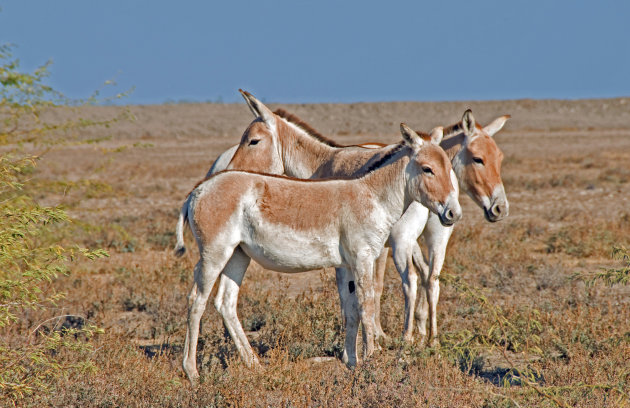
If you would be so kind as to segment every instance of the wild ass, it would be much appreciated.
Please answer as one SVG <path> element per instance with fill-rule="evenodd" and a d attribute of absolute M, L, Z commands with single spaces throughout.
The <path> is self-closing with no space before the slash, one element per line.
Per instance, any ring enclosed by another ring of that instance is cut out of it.
<path fill-rule="evenodd" d="M 403 141 L 374 163 L 362 178 L 347 180 L 303 180 L 239 171 L 227 171 L 216 174 L 200 184 L 189 195 L 181 210 L 184 221 L 188 221 L 199 248 L 200 259 L 194 270 L 194 284 L 189 297 L 188 325 L 184 349 L 183 368 L 193 384 L 199 376 L 196 367 L 196 351 L 200 320 L 215 281 L 221 275 L 221 282 L 215 303 L 242 358 L 249 366 L 257 364 L 257 359 L 238 320 L 236 310 L 238 290 L 250 260 L 254 259 L 265 268 L 290 273 L 307 271 L 331 266 L 346 268 L 355 285 L 358 307 L 345 305 L 346 336 L 343 360 L 350 366 L 357 364 L 356 341 L 359 318 L 364 330 L 364 356 L 370 356 L 374 349 L 373 262 L 381 251 L 392 227 L 412 202 L 419 202 L 438 214 L 442 224 L 451 225 L 461 217 L 455 178 L 450 161 L 442 149 L 424 140 L 415 132 L 401 123 Z M 182 223 L 178 223 L 176 253 L 184 254 Z"/>
<path fill-rule="evenodd" d="M 232 148 L 219 157 L 223 165 L 228 161 L 227 156 L 232 158 L 227 168 L 248 170 L 307 178 L 357 177 L 364 173 L 369 164 L 380 157 L 391 148 L 378 143 L 360 145 L 371 149 L 341 145 L 322 136 L 296 117 L 282 110 L 273 113 L 249 93 L 241 91 L 250 108 L 256 117 L 245 132 L 237 149 Z M 405 296 L 405 321 L 403 337 L 407 341 L 413 341 L 414 309 L 416 302 L 418 282 L 416 268 L 420 269 L 423 288 L 415 313 L 419 320 L 419 331 L 422 338 L 426 338 L 426 324 L 429 317 L 431 322 L 429 340 L 437 341 L 437 305 L 439 294 L 439 278 L 452 228 L 444 226 L 421 205 L 413 203 L 392 229 L 389 243 L 393 250 L 393 260 L 402 279 L 403 292 Z M 464 113 L 461 122 L 446 128 L 440 145 L 445 149 L 458 176 L 460 186 L 482 208 L 488 221 L 495 222 L 507 216 L 509 207 L 500 175 L 501 163 L 503 155 L 492 138 L 504 125 L 510 116 L 506 115 L 499 117 L 483 128 L 477 124 L 470 110 Z M 385 248 L 376 264 L 375 281 L 375 326 L 377 337 L 384 336 L 380 322 L 380 297 L 382 292 L 387 253 Z M 337 270 L 338 289 L 343 303 L 348 294 L 349 283 L 342 270 Z M 422 233 L 428 248 L 428 266 L 424 259 L 416 240 Z M 439 141 L 442 135 L 440 127 L 431 132 L 435 141 Z M 218 159 L 209 174 L 217 167 Z"/>

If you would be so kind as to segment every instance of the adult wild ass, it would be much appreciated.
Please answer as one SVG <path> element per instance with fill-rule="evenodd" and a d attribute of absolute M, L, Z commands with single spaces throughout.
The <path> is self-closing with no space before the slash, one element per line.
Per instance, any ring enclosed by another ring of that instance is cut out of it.
<path fill-rule="evenodd" d="M 450 161 L 442 149 L 422 139 L 416 132 L 401 123 L 402 142 L 377 161 L 362 178 L 347 180 L 303 180 L 239 171 L 220 172 L 199 184 L 189 195 L 181 210 L 184 219 L 188 221 L 199 248 L 200 260 L 195 267 L 193 288 L 191 292 L 186 339 L 184 349 L 183 368 L 192 383 L 197 379 L 196 352 L 200 319 L 215 281 L 221 275 L 221 283 L 215 303 L 244 361 L 249 365 L 257 364 L 257 359 L 238 320 L 236 310 L 238 290 L 250 260 L 254 259 L 265 268 L 290 273 L 306 271 L 333 266 L 346 268 L 355 284 L 358 307 L 345 307 L 346 336 L 343 359 L 350 366 L 356 365 L 356 341 L 359 319 L 364 329 L 364 356 L 370 356 L 374 349 L 373 263 L 381 251 L 392 227 L 412 202 L 419 202 L 436 213 L 444 225 L 453 225 L 461 216 L 455 178 Z M 178 222 L 176 254 L 184 253 L 183 230 Z"/>
<path fill-rule="evenodd" d="M 273 113 L 249 93 L 241 91 L 250 108 L 256 117 L 245 132 L 237 149 L 233 147 L 220 156 L 209 173 L 225 165 L 232 158 L 227 168 L 247 170 L 306 178 L 359 177 L 371 163 L 391 148 L 377 143 L 358 146 L 343 146 L 323 137 L 296 117 L 282 110 Z M 439 278 L 452 228 L 445 227 L 420 204 L 412 203 L 398 223 L 393 226 L 389 242 L 393 250 L 393 260 L 401 277 L 405 301 L 405 319 L 404 340 L 413 341 L 414 309 L 416 303 L 418 280 L 415 266 L 420 269 L 423 287 L 416 311 L 421 337 L 426 338 L 426 324 L 429 317 L 431 321 L 429 340 L 437 341 L 437 305 L 439 294 Z M 477 124 L 470 110 L 464 113 L 461 122 L 446 128 L 440 145 L 445 149 L 458 176 L 460 186 L 482 208 L 488 221 L 495 222 L 507 216 L 509 207 L 500 175 L 501 163 L 503 155 L 492 138 L 504 125 L 510 116 L 506 115 L 499 117 L 483 128 Z M 385 248 L 377 262 L 375 289 L 375 326 L 377 336 L 384 336 L 380 323 L 380 296 L 382 292 L 387 252 Z M 338 289 L 343 302 L 348 295 L 349 282 L 339 269 L 337 275 Z M 428 265 L 424 260 L 416 239 L 422 234 L 428 247 Z M 439 142 L 442 135 L 440 127 L 432 132 L 434 141 Z"/>

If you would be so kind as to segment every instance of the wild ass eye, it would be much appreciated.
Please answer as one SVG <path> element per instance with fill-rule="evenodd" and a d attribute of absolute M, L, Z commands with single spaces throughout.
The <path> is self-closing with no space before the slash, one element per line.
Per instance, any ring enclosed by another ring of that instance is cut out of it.
<path fill-rule="evenodd" d="M 478 157 L 473 157 L 473 159 L 474 163 L 482 165 L 484 165 L 484 162 L 482 158 Z"/>
<path fill-rule="evenodd" d="M 424 166 L 423 165 L 422 170 L 423 172 L 428 175 L 434 175 L 434 174 L 433 170 L 430 167 Z"/>
<path fill-rule="evenodd" d="M 257 143 L 261 140 L 257 139 L 252 139 L 254 140 L 250 140 L 249 145 L 252 146 L 250 145 L 254 145 L 259 144 Z"/>

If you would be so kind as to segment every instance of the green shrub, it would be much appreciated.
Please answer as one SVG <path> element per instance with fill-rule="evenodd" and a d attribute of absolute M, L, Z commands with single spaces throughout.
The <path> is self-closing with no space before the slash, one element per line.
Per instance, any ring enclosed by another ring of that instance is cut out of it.
<path fill-rule="evenodd" d="M 56 144 L 67 143 L 69 130 L 96 124 L 81 120 L 50 123 L 41 120 L 43 111 L 70 104 L 62 95 L 43 83 L 48 74 L 47 63 L 31 73 L 20 73 L 18 61 L 11 56 L 11 47 L 0 46 L 0 147 L 2 154 L 0 158 L 0 399 L 16 404 L 22 399 L 50 389 L 54 380 L 93 369 L 90 359 L 91 349 L 89 339 L 101 330 L 80 318 L 65 316 L 52 316 L 56 304 L 65 295 L 54 290 L 50 284 L 57 276 L 70 273 L 69 263 L 80 256 L 92 259 L 107 256 L 105 250 L 93 250 L 70 244 L 64 245 L 64 232 L 71 221 L 62 207 L 41 205 L 32 197 L 37 188 L 29 189 L 34 168 L 40 158 L 26 153 L 25 144 L 42 145 L 49 149 Z M 34 316 L 43 320 L 32 322 Z"/>

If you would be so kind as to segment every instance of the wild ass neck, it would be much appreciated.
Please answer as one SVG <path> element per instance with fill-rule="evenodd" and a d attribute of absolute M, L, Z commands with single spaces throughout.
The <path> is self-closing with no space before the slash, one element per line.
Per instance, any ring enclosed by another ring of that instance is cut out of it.
<path fill-rule="evenodd" d="M 282 119 L 277 122 L 278 130 L 278 134 L 283 134 L 282 142 L 279 140 L 279 149 L 284 165 L 285 173 L 287 176 L 304 179 L 308 179 L 315 173 L 322 163 L 331 160 L 338 148 L 330 146 L 310 136 L 302 129 L 288 121 Z"/>
<path fill-rule="evenodd" d="M 376 196 L 383 207 L 387 215 L 387 221 L 390 227 L 399 220 L 408 207 L 415 198 L 411 192 L 414 188 L 414 181 L 407 170 L 410 159 L 404 150 L 398 151 L 392 155 L 388 162 L 368 173 L 362 178 L 372 193 Z"/>
<path fill-rule="evenodd" d="M 445 135 L 440 145 L 447 155 L 453 167 L 453 169 L 457 177 L 460 187 L 466 190 L 466 186 L 462 184 L 464 179 L 463 174 L 465 167 L 462 156 L 461 154 L 465 146 L 466 139 L 464 134 L 458 126 L 460 125 L 454 125 L 448 128 L 450 135 L 446 133 L 447 129 L 445 129 Z"/>
<path fill-rule="evenodd" d="M 355 178 L 360 177 L 375 168 L 375 164 L 381 163 L 391 155 L 392 151 L 397 145 L 378 148 L 368 148 L 356 146 L 347 146 L 331 145 L 311 135 L 295 124 L 282 118 L 278 120 L 278 134 L 283 136 L 278 138 L 279 152 L 283 162 L 284 173 L 291 177 L 308 179 L 309 178 L 341 178 L 350 177 Z"/>

